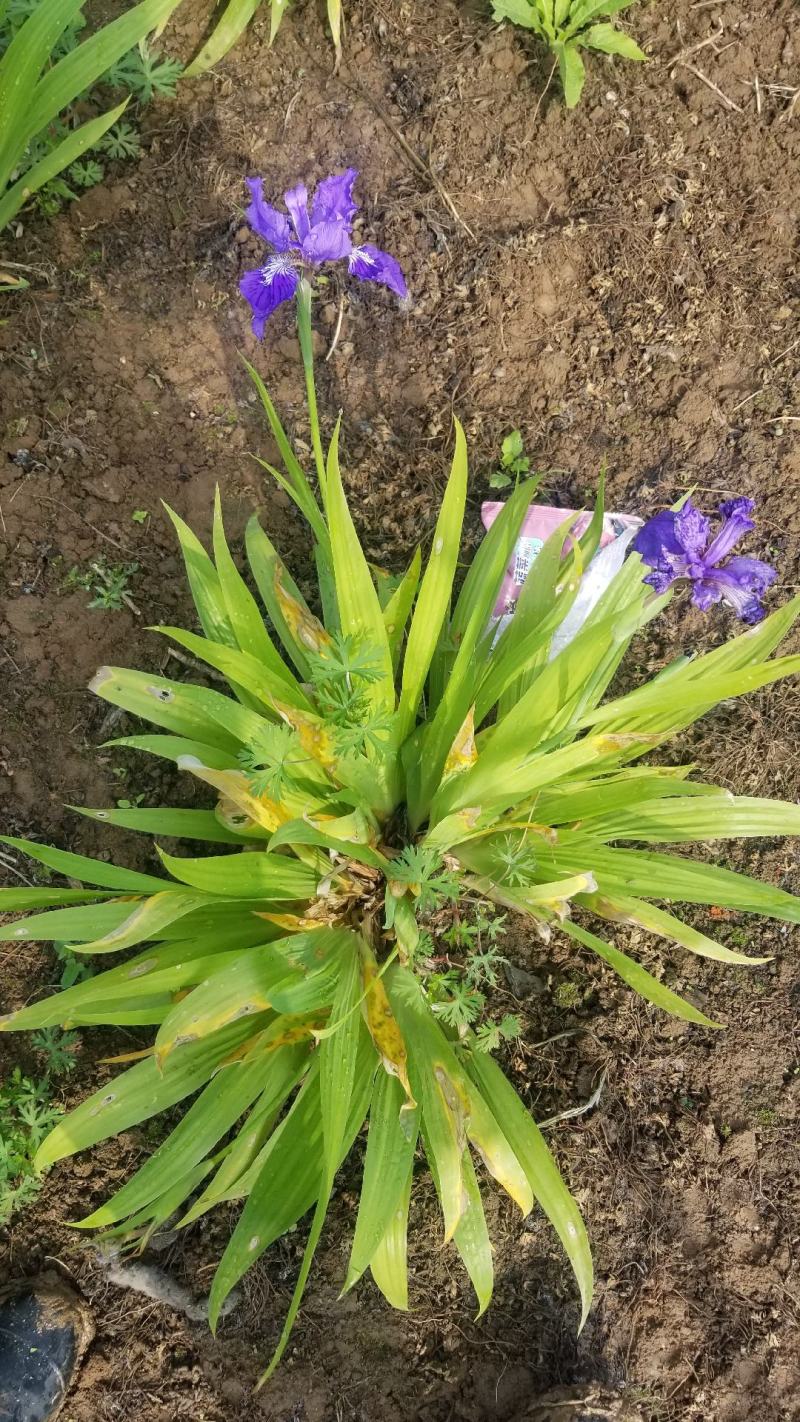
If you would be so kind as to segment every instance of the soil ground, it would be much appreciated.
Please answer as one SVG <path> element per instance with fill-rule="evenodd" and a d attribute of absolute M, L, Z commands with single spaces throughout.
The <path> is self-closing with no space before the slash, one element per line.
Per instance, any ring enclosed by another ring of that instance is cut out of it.
<path fill-rule="evenodd" d="M 800 433 L 797 239 L 800 198 L 797 12 L 791 1 L 637 4 L 626 23 L 652 57 L 646 67 L 593 57 L 581 108 L 565 113 L 545 53 L 523 31 L 493 28 L 479 8 L 438 0 L 350 0 L 344 62 L 336 76 L 318 9 L 299 3 L 270 53 L 262 15 L 222 66 L 148 113 L 142 162 L 121 169 L 52 224 L 25 221 L 3 254 L 33 267 L 31 292 L 4 300 L 0 330 L 0 799 L 5 829 L 143 863 L 136 839 L 74 819 L 64 805 L 186 794 L 153 766 L 96 747 L 114 731 L 84 686 L 101 662 L 163 668 L 166 650 L 145 627 L 192 619 L 162 497 L 204 535 L 217 482 L 234 540 L 254 507 L 288 558 L 305 567 L 304 532 L 248 453 L 274 456 L 238 353 L 255 360 L 289 426 L 304 438 L 300 366 L 288 313 L 276 315 L 263 346 L 254 344 L 235 281 L 261 250 L 242 223 L 243 176 L 260 171 L 276 196 L 295 179 L 358 166 L 365 234 L 401 258 L 412 294 L 404 313 L 377 289 L 333 286 L 315 314 L 320 357 L 329 351 L 343 298 L 340 340 L 320 369 L 320 401 L 328 426 L 341 406 L 348 487 L 370 556 L 395 568 L 431 529 L 446 474 L 453 412 L 465 422 L 471 449 L 471 537 L 503 434 L 518 426 L 553 503 L 582 507 L 606 463 L 611 507 L 649 514 L 693 484 L 704 508 L 740 492 L 759 499 L 759 532 L 750 547 L 780 568 L 779 599 L 800 584 Z M 75 1275 L 96 1312 L 98 1335 L 64 1416 L 74 1422 L 223 1422 L 267 1416 L 278 1422 L 456 1422 L 568 1416 L 567 1397 L 586 1399 L 578 1414 L 670 1422 L 786 1422 L 799 1417 L 797 1237 L 797 932 L 725 915 L 721 936 L 776 955 L 766 971 L 731 970 L 650 951 L 648 959 L 727 1024 L 725 1033 L 704 1032 L 653 1014 L 590 963 L 516 933 L 507 950 L 518 970 L 502 1001 L 524 1014 L 526 1042 L 506 1062 L 540 1118 L 586 1100 L 605 1070 L 599 1106 L 550 1133 L 591 1229 L 599 1282 L 593 1314 L 578 1340 L 572 1282 L 549 1229 L 490 1200 L 498 1282 L 492 1309 L 476 1324 L 467 1287 L 437 1236 L 430 1187 L 421 1184 L 414 1225 L 412 1314 L 391 1315 L 370 1283 L 336 1303 L 356 1199 L 345 1177 L 287 1363 L 267 1392 L 248 1391 L 275 1338 L 293 1283 L 301 1240 L 289 1235 L 254 1273 L 216 1340 L 176 1310 L 113 1285 L 88 1247 L 62 1226 L 109 1190 L 149 1145 L 141 1132 L 52 1172 L 36 1205 L 0 1235 L 4 1268 L 20 1275 L 56 1257 Z M 721 708 L 692 734 L 687 754 L 730 789 L 799 798 L 798 695 L 786 686 Z M 153 1263 L 200 1298 L 232 1223 L 220 1217 L 152 1257 Z M 91 611 L 66 576 L 100 558 L 139 565 L 130 582 L 134 611 Z M 639 646 L 637 672 L 731 631 L 724 616 L 705 619 L 683 607 L 660 640 Z M 22 1002 L 53 976 L 49 949 L 0 948 L 3 1002 Z M 781 843 L 750 843 L 727 861 L 786 887 L 800 888 L 796 852 Z M 97 1080 L 110 1044 L 88 1033 L 64 1093 L 72 1101 Z M 187 57 L 201 36 L 208 9 L 188 0 L 166 42 Z"/>

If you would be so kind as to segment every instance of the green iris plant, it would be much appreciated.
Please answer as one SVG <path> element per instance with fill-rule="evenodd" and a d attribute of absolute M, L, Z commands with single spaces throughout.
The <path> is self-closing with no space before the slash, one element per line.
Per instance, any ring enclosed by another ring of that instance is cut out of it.
<path fill-rule="evenodd" d="M 91 683 L 97 696 L 153 727 L 114 742 L 173 762 L 203 786 L 209 808 L 83 808 L 82 815 L 155 838 L 161 872 L 149 874 L 12 838 L 3 841 L 44 864 L 65 886 L 0 890 L 3 940 L 66 942 L 95 961 L 95 975 L 1 1019 L 4 1032 L 102 1025 L 152 1028 L 153 1043 L 56 1125 L 37 1150 L 42 1169 L 184 1102 L 184 1117 L 132 1178 L 79 1225 L 140 1249 L 162 1225 L 186 1226 L 217 1205 L 241 1201 L 241 1213 L 217 1269 L 209 1300 L 212 1328 L 231 1290 L 268 1247 L 310 1212 L 310 1229 L 290 1312 L 265 1377 L 280 1359 L 298 1309 L 339 1169 L 366 1128 L 363 1176 L 344 1291 L 369 1272 L 392 1306 L 407 1308 L 407 1216 L 416 1165 L 424 1154 L 440 1200 L 444 1237 L 459 1253 L 483 1311 L 492 1297 L 493 1256 L 481 1197 L 490 1176 L 527 1215 L 537 1201 L 558 1235 L 576 1277 L 584 1319 L 592 1296 L 592 1263 L 582 1217 L 532 1116 L 490 1051 L 520 1030 L 516 1018 L 477 1034 L 468 1013 L 441 1009 L 492 983 L 486 974 L 436 993 L 423 966 L 422 920 L 470 898 L 528 919 L 541 937 L 555 932 L 602 961 L 647 1002 L 705 1030 L 719 1026 L 612 941 L 619 923 L 720 963 L 755 963 L 682 921 L 673 904 L 708 904 L 800 923 L 800 898 L 670 847 L 715 839 L 800 833 L 800 806 L 739 796 L 693 777 L 691 765 L 657 763 L 658 749 L 719 703 L 799 671 L 799 656 L 773 657 L 800 611 L 800 597 L 710 653 L 679 661 L 636 689 L 617 696 L 608 690 L 633 637 L 671 601 L 644 584 L 642 559 L 631 553 L 570 644 L 551 657 L 551 639 L 571 608 L 602 533 L 602 487 L 586 534 L 573 540 L 566 524 L 544 544 L 499 640 L 490 617 L 537 481 L 521 479 L 456 587 L 467 487 L 467 443 L 457 423 L 452 466 L 429 550 L 416 551 L 399 580 L 375 575 L 358 538 L 339 471 L 339 426 L 325 449 L 312 401 L 315 477 L 308 478 L 259 377 L 252 371 L 284 467 L 273 471 L 309 525 L 318 570 L 319 603 L 309 606 L 257 519 L 246 526 L 246 578 L 228 548 L 218 499 L 210 553 L 172 511 L 200 630 L 156 629 L 214 672 L 214 687 L 104 666 Z M 300 309 L 303 349 L 313 394 L 308 313 Z M 165 851 L 164 838 L 198 842 L 196 855 Z"/>

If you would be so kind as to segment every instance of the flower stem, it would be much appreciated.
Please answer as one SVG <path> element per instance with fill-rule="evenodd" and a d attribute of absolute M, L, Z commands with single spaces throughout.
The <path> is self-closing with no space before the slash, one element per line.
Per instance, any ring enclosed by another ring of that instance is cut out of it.
<path fill-rule="evenodd" d="M 326 494 L 326 467 L 320 432 L 314 376 L 314 368 L 311 317 L 311 308 L 313 293 L 310 283 L 304 277 L 297 287 L 297 327 L 305 375 L 308 408 L 312 443 L 319 485 L 324 499 Z"/>

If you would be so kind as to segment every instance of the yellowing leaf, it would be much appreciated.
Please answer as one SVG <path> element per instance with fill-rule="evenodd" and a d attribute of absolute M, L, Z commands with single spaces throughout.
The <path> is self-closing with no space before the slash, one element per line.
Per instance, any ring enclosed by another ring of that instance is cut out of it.
<path fill-rule="evenodd" d="M 423 1110 L 427 1138 L 430 1127 L 432 1097 L 438 1098 L 438 1115 L 439 1127 L 447 1143 L 446 1155 L 455 1154 L 456 1160 L 447 1190 L 443 1177 L 442 1160 L 434 1147 L 437 1168 L 442 1186 L 441 1203 L 445 1224 L 445 1242 L 452 1239 L 465 1208 L 461 1159 L 466 1145 L 466 1119 L 468 1111 L 468 1102 L 465 1094 L 443 1062 L 434 1059 L 429 1063 L 432 1068 L 430 1089 Z"/>
<path fill-rule="evenodd" d="M 561 921 L 568 917 L 570 901 L 575 895 L 595 892 L 597 887 L 594 877 L 589 873 L 577 875 L 561 880 L 525 888 L 519 895 L 530 906 L 553 914 Z"/>
<path fill-rule="evenodd" d="M 152 1055 L 154 1050 L 152 1046 L 138 1050 L 109 1057 L 99 1058 L 98 1062 L 102 1064 L 121 1064 L 141 1060 Z"/>
<path fill-rule="evenodd" d="M 289 629 L 302 648 L 319 655 L 331 644 L 331 638 L 321 623 L 310 611 L 283 586 L 281 565 L 277 562 L 274 569 L 274 591 L 283 617 Z"/>
<path fill-rule="evenodd" d="M 325 920 L 302 916 L 289 913 L 284 914 L 256 911 L 253 916 L 269 921 L 288 934 L 301 932 L 325 926 Z"/>
<path fill-rule="evenodd" d="M 413 1109 L 416 1105 L 408 1078 L 408 1056 L 405 1042 L 394 1015 L 373 954 L 366 942 L 362 940 L 361 952 L 362 960 L 362 976 L 366 995 L 364 1003 L 364 1015 L 370 1035 L 387 1073 L 396 1076 L 403 1088 L 406 1098 L 403 1110 Z"/>
<path fill-rule="evenodd" d="M 599 734 L 592 737 L 591 741 L 601 755 L 625 752 L 640 746 L 644 749 L 649 746 L 656 747 L 663 741 L 663 734 L 619 733 Z"/>
<path fill-rule="evenodd" d="M 332 736 L 326 731 L 324 722 L 276 700 L 275 707 L 281 717 L 297 734 L 303 751 L 329 772 L 336 766 L 336 756 Z"/>
<path fill-rule="evenodd" d="M 478 1091 L 470 1085 L 468 1089 L 466 1131 L 470 1143 L 478 1152 L 488 1171 L 519 1206 L 524 1216 L 533 1208 L 533 1192 L 523 1169 L 513 1149 L 495 1118 Z"/>
<path fill-rule="evenodd" d="M 257 826 L 272 833 L 295 813 L 266 796 L 254 797 L 250 791 L 247 779 L 243 772 L 236 770 L 216 770 L 206 766 L 193 756 L 181 756 L 178 760 L 179 769 L 187 770 L 197 778 L 217 789 L 221 797 L 216 810 L 217 817 L 224 826 L 241 834 L 249 833 Z"/>
<path fill-rule="evenodd" d="M 443 779 L 470 768 L 476 762 L 478 754 L 475 742 L 474 714 L 475 710 L 474 704 L 470 709 L 459 731 L 447 756 L 443 772 Z"/>

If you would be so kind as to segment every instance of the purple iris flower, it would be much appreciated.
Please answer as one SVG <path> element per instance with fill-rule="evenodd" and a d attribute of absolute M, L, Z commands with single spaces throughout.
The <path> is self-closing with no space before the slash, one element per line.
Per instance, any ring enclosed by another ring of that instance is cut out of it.
<path fill-rule="evenodd" d="M 273 255 L 258 269 L 245 272 L 240 282 L 240 290 L 253 308 L 252 330 L 262 340 L 266 321 L 275 309 L 294 295 L 304 273 L 328 262 L 347 261 L 349 272 L 360 280 L 381 283 L 403 299 L 409 294 L 401 269 L 395 258 L 369 243 L 352 245 L 352 219 L 358 208 L 351 195 L 358 170 L 351 169 L 324 179 L 316 187 L 309 214 L 307 187 L 301 182 L 285 193 L 284 198 L 289 217 L 264 201 L 262 178 L 247 179 L 252 199 L 246 213 L 248 223 L 273 249 Z"/>
<path fill-rule="evenodd" d="M 739 538 L 756 526 L 750 516 L 755 505 L 751 499 L 740 497 L 722 503 L 718 511 L 725 521 L 712 540 L 710 520 L 687 499 L 678 512 L 663 510 L 643 525 L 631 546 L 653 571 L 643 580 L 661 594 L 676 580 L 689 580 L 692 584 L 692 602 L 704 612 L 720 600 L 726 602 L 742 620 L 755 624 L 764 615 L 760 598 L 777 576 L 776 570 L 759 559 L 745 556 L 728 557 Z"/>

